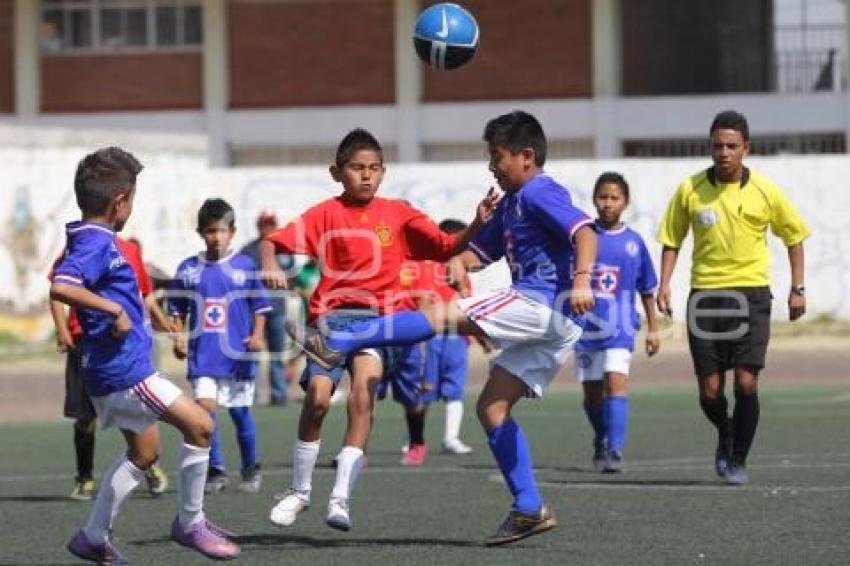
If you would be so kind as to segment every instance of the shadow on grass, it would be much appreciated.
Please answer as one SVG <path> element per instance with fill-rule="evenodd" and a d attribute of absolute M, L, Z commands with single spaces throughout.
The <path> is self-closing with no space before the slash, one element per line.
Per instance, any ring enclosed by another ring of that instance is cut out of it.
<path fill-rule="evenodd" d="M 253 547 L 270 547 L 274 546 L 289 547 L 332 548 L 366 548 L 378 545 L 432 547 L 477 548 L 483 546 L 479 543 L 474 541 L 451 539 L 425 538 L 374 538 L 352 539 L 332 539 L 300 535 L 290 535 L 266 533 L 241 535 L 234 539 L 243 549 Z M 158 537 L 153 539 L 130 541 L 125 542 L 128 546 L 145 547 L 173 543 L 169 537 Z"/>
<path fill-rule="evenodd" d="M 56 495 L 17 495 L 15 496 L 0 496 L 0 502 L 16 502 L 39 503 L 48 503 L 61 502 L 65 503 L 70 502 L 77 502 L 66 495 L 62 496 Z M 0 566 L 4 565 L 1 562 Z"/>
<path fill-rule="evenodd" d="M 607 480 L 564 480 L 545 478 L 539 482 L 552 485 L 556 484 L 565 486 L 576 485 L 622 486 L 646 487 L 663 486 L 679 487 L 696 486 L 721 487 L 725 485 L 717 480 L 666 480 L 662 479 L 656 480 L 646 480 L 624 479 L 620 476 L 609 474 L 604 477 L 610 478 Z M 599 471 L 594 474 L 599 476 Z"/>

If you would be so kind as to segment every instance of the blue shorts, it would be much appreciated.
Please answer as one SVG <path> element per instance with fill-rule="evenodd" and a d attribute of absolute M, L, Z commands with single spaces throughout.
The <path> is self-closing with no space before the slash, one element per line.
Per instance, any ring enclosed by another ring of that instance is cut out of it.
<path fill-rule="evenodd" d="M 349 330 L 356 322 L 380 316 L 375 311 L 360 309 L 346 309 L 332 312 L 324 316 L 319 325 L 331 330 Z M 344 371 L 349 370 L 350 358 L 346 360 L 344 366 L 336 367 L 330 370 L 325 369 L 308 357 L 307 362 L 299 383 L 303 390 L 307 391 L 311 379 L 316 375 L 325 376 L 332 379 L 334 391 L 342 378 Z M 404 348 L 398 347 L 385 347 L 371 349 L 378 353 L 383 366 L 385 376 L 394 366 Z"/>
<path fill-rule="evenodd" d="M 412 407 L 429 404 L 439 399 L 450 401 L 463 399 L 468 365 L 468 344 L 465 337 L 449 335 L 435 337 L 425 342 L 405 348 L 402 356 L 393 371 L 389 373 L 389 378 L 382 383 L 382 387 L 386 388 L 389 382 L 392 382 L 394 400 L 408 407 Z"/>

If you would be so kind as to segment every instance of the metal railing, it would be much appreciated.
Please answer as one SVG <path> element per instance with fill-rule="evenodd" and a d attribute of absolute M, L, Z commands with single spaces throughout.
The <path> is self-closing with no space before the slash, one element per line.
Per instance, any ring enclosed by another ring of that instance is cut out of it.
<path fill-rule="evenodd" d="M 846 27 L 840 24 L 820 24 L 800 26 L 776 26 L 774 39 L 775 59 L 774 82 L 776 92 L 789 93 L 824 91 L 843 91 L 847 83 L 844 73 L 844 65 L 846 54 Z"/>

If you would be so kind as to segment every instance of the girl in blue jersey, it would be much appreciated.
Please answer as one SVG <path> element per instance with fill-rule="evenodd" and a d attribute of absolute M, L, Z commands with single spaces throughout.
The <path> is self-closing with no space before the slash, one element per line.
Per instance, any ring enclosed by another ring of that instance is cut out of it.
<path fill-rule="evenodd" d="M 576 347 L 576 376 L 583 386 L 585 411 L 595 433 L 593 462 L 597 470 L 614 474 L 623 470 L 623 452 L 627 433 L 628 411 L 627 384 L 635 334 L 641 327 L 634 300 L 639 294 L 648 323 L 648 331 L 645 344 L 647 354 L 652 357 L 659 351 L 658 324 L 653 305 L 657 279 L 646 245 L 639 234 L 626 226 L 621 217 L 629 202 L 629 186 L 621 174 L 607 171 L 596 180 L 593 193 L 593 201 L 597 211 L 598 252 L 592 278 L 595 306 L 589 314 L 582 337 Z"/>

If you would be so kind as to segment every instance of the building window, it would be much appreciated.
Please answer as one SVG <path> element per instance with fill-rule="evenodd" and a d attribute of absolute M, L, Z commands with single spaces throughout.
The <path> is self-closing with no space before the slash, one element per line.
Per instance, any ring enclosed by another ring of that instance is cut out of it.
<path fill-rule="evenodd" d="M 41 4 L 42 24 L 42 52 L 51 54 L 91 52 L 106 53 L 184 49 L 198 50 L 202 43 L 202 0 L 43 0 Z"/>
<path fill-rule="evenodd" d="M 803 154 L 825 154 L 846 153 L 847 147 L 845 134 L 840 132 L 816 133 L 755 136 L 751 139 L 751 155 Z M 710 156 L 707 138 L 683 138 L 679 139 L 628 140 L 623 143 L 623 152 L 625 157 L 677 158 L 682 157 L 706 157 Z"/>

